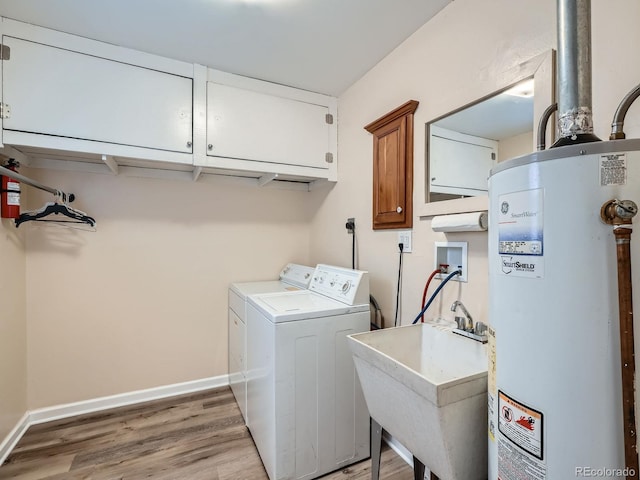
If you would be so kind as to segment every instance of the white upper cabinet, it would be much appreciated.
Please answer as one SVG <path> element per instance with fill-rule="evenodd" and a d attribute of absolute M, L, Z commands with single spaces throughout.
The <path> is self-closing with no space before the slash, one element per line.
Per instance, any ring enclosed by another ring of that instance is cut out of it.
<path fill-rule="evenodd" d="M 30 147 L 131 158 L 191 165 L 193 161 L 193 66 L 66 34 L 2 19 L 2 45 L 9 48 L 9 58 L 3 55 L 2 68 L 2 102 L 5 107 L 2 123 L 2 143 L 19 147 Z M 31 150 L 22 148 L 29 155 Z"/>
<path fill-rule="evenodd" d="M 429 139 L 429 169 L 430 193 L 441 193 L 465 196 L 482 194 L 488 192 L 488 178 L 490 170 L 497 163 L 498 141 L 464 134 L 433 125 L 431 125 Z"/>
<path fill-rule="evenodd" d="M 318 180 L 337 181 L 337 98 L 219 71 L 8 19 L 1 17 L 2 54 L 0 63 L 2 84 L 0 146 L 11 147 L 19 160 L 34 167 L 82 168 L 89 171 L 140 174 L 140 169 L 126 170 L 118 167 L 143 167 L 147 169 L 183 171 L 195 180 L 202 174 L 248 177 L 263 185 L 272 181 L 311 184 Z"/>
<path fill-rule="evenodd" d="M 209 69 L 206 93 L 206 155 L 195 155 L 196 166 L 209 167 L 204 171 L 215 171 L 220 168 L 233 170 L 245 176 L 251 173 L 255 176 L 280 180 L 292 180 L 311 181 L 315 179 L 336 181 L 336 98 L 230 74 Z"/>
<path fill-rule="evenodd" d="M 207 127 L 208 155 L 328 169 L 327 160 L 329 135 L 326 117 L 329 113 L 328 107 L 208 82 L 207 89 Z"/>

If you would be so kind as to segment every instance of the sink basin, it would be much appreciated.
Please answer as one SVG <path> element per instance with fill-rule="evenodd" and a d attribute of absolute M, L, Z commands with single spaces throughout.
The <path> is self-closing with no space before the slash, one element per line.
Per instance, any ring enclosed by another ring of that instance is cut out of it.
<path fill-rule="evenodd" d="M 400 442 L 430 470 L 442 480 L 486 480 L 487 474 L 487 345 L 452 333 L 450 329 L 428 324 L 407 326 L 374 331 L 349 336 L 349 343 L 371 417 Z"/>

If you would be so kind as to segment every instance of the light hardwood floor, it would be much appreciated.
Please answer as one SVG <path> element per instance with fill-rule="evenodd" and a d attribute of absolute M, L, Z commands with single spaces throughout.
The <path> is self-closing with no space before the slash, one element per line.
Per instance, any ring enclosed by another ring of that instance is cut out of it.
<path fill-rule="evenodd" d="M 95 480 L 179 479 L 198 480 L 268 480 L 255 446 L 242 418 L 232 393 L 228 386 L 189 395 L 154 401 L 46 423 L 30 427 L 6 461 L 0 468 L 0 479 Z M 390 449 L 383 450 L 380 480 L 413 480 L 412 469 Z M 370 461 L 367 460 L 321 478 L 325 480 L 359 480 L 370 479 Z"/>

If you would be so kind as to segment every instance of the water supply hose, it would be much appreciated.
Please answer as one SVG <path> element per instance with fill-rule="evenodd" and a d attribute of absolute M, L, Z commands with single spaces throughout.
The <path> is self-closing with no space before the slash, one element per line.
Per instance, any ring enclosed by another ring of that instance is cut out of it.
<path fill-rule="evenodd" d="M 429 307 L 440 291 L 448 281 L 449 281 L 454 277 L 462 274 L 462 270 L 456 270 L 448 275 L 437 288 L 429 299 L 427 303 L 414 320 L 411 324 L 416 324 L 421 318 Z"/>
<path fill-rule="evenodd" d="M 640 84 L 627 94 L 618 107 L 614 115 L 614 118 L 612 124 L 612 129 L 609 140 L 623 139 L 627 138 L 624 132 L 624 121 L 628 110 L 636 99 L 640 96 Z"/>
<path fill-rule="evenodd" d="M 432 280 L 435 276 L 436 275 L 440 273 L 443 273 L 440 268 L 438 268 L 431 273 L 425 285 L 423 292 L 421 307 L 422 310 L 425 307 L 426 297 L 428 289 Z M 421 315 L 421 322 L 424 322 L 424 315 Z"/>
<path fill-rule="evenodd" d="M 537 150 L 540 151 L 545 150 L 546 146 L 546 135 L 547 125 L 551 115 L 558 109 L 558 105 L 559 104 L 555 103 L 546 108 L 540 119 L 538 127 L 537 140 Z"/>
<path fill-rule="evenodd" d="M 605 203 L 601 209 L 601 217 L 604 222 L 614 226 L 613 232 L 615 237 L 617 257 L 620 340 L 622 380 L 623 421 L 625 460 L 625 466 L 632 475 L 625 477 L 629 479 L 638 479 L 639 466 L 636 433 L 635 408 L 635 364 L 633 318 L 632 286 L 630 245 L 632 229 L 631 220 L 637 212 L 637 207 L 633 201 L 620 201 L 615 199 Z"/>

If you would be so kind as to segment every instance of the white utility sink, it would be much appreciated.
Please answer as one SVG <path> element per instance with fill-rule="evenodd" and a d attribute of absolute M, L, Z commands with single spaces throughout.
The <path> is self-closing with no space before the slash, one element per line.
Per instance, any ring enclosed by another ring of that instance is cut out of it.
<path fill-rule="evenodd" d="M 371 417 L 400 442 L 428 468 L 442 480 L 485 480 L 487 476 L 487 347 L 480 342 L 452 333 L 449 328 L 426 324 L 420 324 L 374 331 L 349 336 L 349 343 Z"/>

